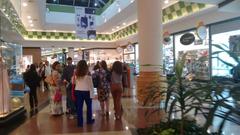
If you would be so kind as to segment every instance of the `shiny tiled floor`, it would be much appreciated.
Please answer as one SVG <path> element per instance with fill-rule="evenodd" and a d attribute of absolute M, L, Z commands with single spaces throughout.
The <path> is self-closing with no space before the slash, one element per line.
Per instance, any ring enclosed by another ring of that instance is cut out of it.
<path fill-rule="evenodd" d="M 130 129 L 138 127 L 146 127 L 148 122 L 144 118 L 145 112 L 150 109 L 142 108 L 138 108 L 138 106 L 133 98 L 123 98 L 124 114 L 122 121 L 117 121 L 114 119 L 113 112 L 112 99 L 111 102 L 111 112 L 108 118 L 100 115 L 100 107 L 98 101 L 94 99 L 93 105 L 94 103 L 94 111 L 95 123 L 92 125 L 87 125 L 85 124 L 83 128 L 78 128 L 76 125 L 76 119 L 72 120 L 68 119 L 66 115 L 58 116 L 53 116 L 49 115 L 49 108 L 48 106 L 42 110 L 37 114 L 23 124 L 11 133 L 11 135 L 30 135 L 35 134 L 33 135 L 44 134 L 75 134 L 79 133 L 90 134 L 115 134 L 113 135 L 131 134 Z M 159 115 L 148 120 L 152 123 L 153 121 L 157 122 L 159 117 Z"/>
<path fill-rule="evenodd" d="M 48 106 L 35 115 L 10 133 L 10 135 L 28 135 L 51 134 L 61 134 L 65 135 L 66 134 L 73 135 L 77 134 L 90 135 L 131 135 L 130 129 L 143 128 L 152 124 L 158 123 L 160 119 L 164 117 L 164 113 L 162 112 L 158 113 L 154 113 L 151 117 L 146 117 L 146 112 L 151 112 L 154 108 L 143 107 L 138 105 L 135 97 L 133 96 L 129 98 L 123 98 L 122 101 L 124 109 L 124 115 L 122 121 L 118 121 L 114 120 L 113 111 L 113 105 L 112 98 L 110 104 L 111 112 L 109 117 L 104 117 L 100 115 L 100 109 L 99 102 L 95 99 L 93 103 L 95 122 L 93 125 L 87 125 L 85 124 L 83 128 L 78 128 L 76 125 L 76 119 L 72 120 L 68 119 L 66 115 L 58 116 L 51 116 L 49 113 L 49 108 Z M 239 126 L 233 125 L 228 123 L 225 129 L 225 135 L 237 135 L 240 131 Z"/>

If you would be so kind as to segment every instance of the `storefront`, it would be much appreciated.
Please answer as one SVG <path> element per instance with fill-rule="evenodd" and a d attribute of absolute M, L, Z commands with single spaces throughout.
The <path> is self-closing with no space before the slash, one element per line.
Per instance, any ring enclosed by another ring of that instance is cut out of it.
<path fill-rule="evenodd" d="M 46 60 L 51 64 L 52 64 L 56 61 L 59 61 L 61 63 L 65 63 L 67 55 L 67 49 L 63 48 L 42 48 L 41 51 L 42 60 Z"/>
<path fill-rule="evenodd" d="M 139 72 L 139 46 L 136 42 L 136 44 L 132 44 L 125 47 L 124 46 L 123 53 L 123 62 L 128 64 L 132 69 L 133 67 L 132 71 L 134 74 L 138 74 Z"/>
<path fill-rule="evenodd" d="M 25 111 L 24 104 L 24 81 L 23 81 L 21 73 L 22 73 L 24 69 L 23 65 L 22 52 L 22 47 L 20 44 L 14 43 L 5 38 L 8 37 L 7 33 L 11 32 L 15 33 L 12 29 L 12 27 L 8 21 L 0 11 L 0 21 L 1 19 L 0 28 L 0 125 L 4 124 L 9 121 L 21 116 L 24 115 Z"/>
<path fill-rule="evenodd" d="M 219 46 L 231 53 L 234 53 L 239 59 L 240 51 L 240 18 L 235 19 L 229 20 L 222 22 L 211 24 L 206 26 L 206 34 L 204 39 L 200 39 L 197 33 L 197 29 L 186 30 L 186 31 L 175 33 L 170 36 L 171 42 L 164 44 L 163 52 L 164 58 L 163 57 L 164 62 L 163 62 L 165 74 L 170 74 L 174 73 L 173 68 L 176 60 L 186 53 L 186 61 L 184 71 L 185 76 L 191 76 L 191 78 L 201 80 L 207 80 L 214 76 L 224 76 L 230 78 L 232 77 L 232 70 L 234 66 L 237 66 L 238 62 L 235 60 L 227 53 L 217 47 L 215 45 Z M 188 44 L 182 43 L 183 38 L 190 38 L 191 36 L 194 38 L 192 42 Z M 219 53 L 219 51 L 223 51 L 223 52 Z"/>
<path fill-rule="evenodd" d="M 22 52 L 21 45 L 9 43 L 2 40 L 1 39 L 0 48 L 0 100 L 1 98 L 0 107 L 0 120 L 4 119 L 18 111 L 24 109 L 24 83 L 21 75 L 21 71 L 22 59 L 21 61 Z"/>
<path fill-rule="evenodd" d="M 164 39 L 167 40 L 163 42 L 163 68 L 164 74 L 171 74 L 175 71 L 173 71 L 174 63 L 174 43 L 173 36 L 169 36 Z"/>
<path fill-rule="evenodd" d="M 220 23 L 215 24 L 210 27 L 211 28 L 211 32 L 212 38 L 211 36 L 212 42 L 212 44 L 217 44 L 225 49 L 234 55 L 239 59 L 240 53 L 240 18 Z M 212 61 L 212 76 L 221 76 L 232 77 L 232 75 L 231 71 L 233 68 L 233 66 L 237 66 L 238 62 L 228 55 L 228 53 L 224 52 L 216 55 L 214 55 L 214 57 L 218 57 L 221 59 L 213 58 Z M 212 53 L 216 53 L 218 51 L 222 51 L 217 48 L 218 47 L 212 46 L 211 51 L 212 49 Z M 222 59 L 226 60 L 227 64 L 220 60 Z"/>
<path fill-rule="evenodd" d="M 123 57 L 121 53 L 117 52 L 118 51 L 114 48 L 98 48 L 94 49 L 87 49 L 83 50 L 83 57 L 90 65 L 94 65 L 99 61 L 105 60 L 106 61 L 108 65 L 112 65 L 114 61 L 122 61 Z"/>

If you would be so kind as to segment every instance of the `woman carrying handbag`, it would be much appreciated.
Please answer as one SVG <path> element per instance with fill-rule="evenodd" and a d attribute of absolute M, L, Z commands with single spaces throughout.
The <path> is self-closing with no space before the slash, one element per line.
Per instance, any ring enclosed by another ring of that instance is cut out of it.
<path fill-rule="evenodd" d="M 61 67 L 60 63 L 56 61 L 56 62 L 53 63 L 52 68 L 52 72 L 50 76 L 49 74 L 48 80 L 47 78 L 49 85 L 50 83 L 50 111 L 52 115 L 61 115 L 63 114 L 62 99 L 61 84 L 62 86 L 61 77 L 61 76 L 59 72 L 61 68 Z M 50 81 L 51 80 L 53 81 Z"/>
<path fill-rule="evenodd" d="M 75 83 L 75 89 L 73 89 L 72 93 L 72 99 L 76 101 L 77 113 L 77 123 L 78 127 L 83 127 L 83 103 L 85 102 L 87 106 L 87 124 L 92 124 L 94 123 L 94 119 L 92 119 L 92 99 L 94 95 L 93 93 L 94 87 L 93 89 L 92 77 L 87 73 L 89 73 L 88 66 L 85 60 L 80 60 L 77 65 L 75 74 L 72 79 L 73 84 L 73 88 Z"/>

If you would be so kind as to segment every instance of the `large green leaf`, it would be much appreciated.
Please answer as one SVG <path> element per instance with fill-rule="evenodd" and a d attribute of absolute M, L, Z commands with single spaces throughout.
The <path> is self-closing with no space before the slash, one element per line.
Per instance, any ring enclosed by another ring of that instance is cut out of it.
<path fill-rule="evenodd" d="M 212 44 L 214 45 L 211 45 L 225 52 L 226 53 L 238 63 L 240 62 L 238 55 L 222 47 L 222 46 L 226 46 L 224 47 L 229 48 L 225 45 Z"/>
<path fill-rule="evenodd" d="M 235 67 L 235 65 L 233 65 L 233 64 L 221 59 L 222 58 L 217 57 L 213 57 L 211 58 L 216 58 L 217 59 L 226 65 L 231 67 Z"/>
<path fill-rule="evenodd" d="M 171 115 L 173 114 L 173 110 L 176 105 L 177 101 L 177 98 L 173 99 L 173 100 L 170 105 L 168 113 L 168 121 L 172 120 L 171 119 Z"/>

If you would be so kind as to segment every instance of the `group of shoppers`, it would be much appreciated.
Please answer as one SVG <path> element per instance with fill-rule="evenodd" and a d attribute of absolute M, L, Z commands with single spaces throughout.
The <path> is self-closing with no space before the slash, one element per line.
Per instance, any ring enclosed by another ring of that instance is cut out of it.
<path fill-rule="evenodd" d="M 66 89 L 66 97 L 67 101 L 66 105 L 67 109 L 66 111 L 69 115 L 69 118 L 72 119 L 77 113 L 77 123 L 78 127 L 83 127 L 83 105 L 85 101 L 87 108 L 87 124 L 91 124 L 94 123 L 94 119 L 92 117 L 92 100 L 94 97 L 94 87 L 97 88 L 98 98 L 101 108 L 101 114 L 104 116 L 109 116 L 109 96 L 111 92 L 114 104 L 115 116 L 116 120 L 120 120 L 123 114 L 123 110 L 121 102 L 121 98 L 123 90 L 124 82 L 124 77 L 123 64 L 119 61 L 114 62 L 110 71 L 105 61 L 98 62 L 94 68 L 93 72 L 90 72 L 86 61 L 84 60 L 79 61 L 76 66 L 72 65 L 72 58 L 68 57 L 67 60 L 67 67 L 66 65 L 62 71 L 61 64 L 57 61 L 52 64 L 50 74 L 41 72 L 46 71 L 46 67 L 41 71 L 40 75 L 37 71 L 36 66 L 32 64 L 29 70 L 25 73 L 24 78 L 25 82 L 30 88 L 30 104 L 31 108 L 37 107 L 37 101 L 36 90 L 39 85 L 40 81 L 47 82 L 47 87 L 50 91 L 50 111 L 52 115 L 63 115 L 62 99 L 63 85 Z"/>

